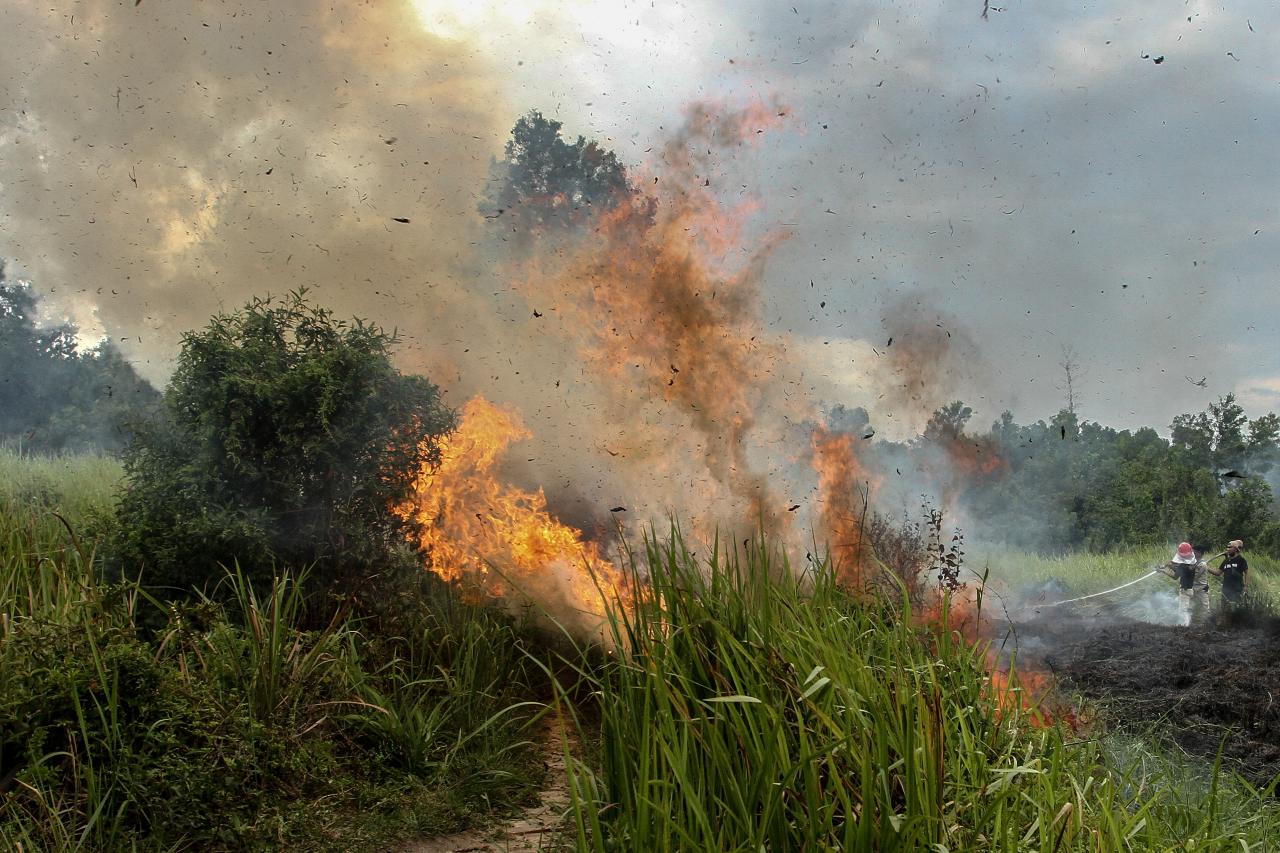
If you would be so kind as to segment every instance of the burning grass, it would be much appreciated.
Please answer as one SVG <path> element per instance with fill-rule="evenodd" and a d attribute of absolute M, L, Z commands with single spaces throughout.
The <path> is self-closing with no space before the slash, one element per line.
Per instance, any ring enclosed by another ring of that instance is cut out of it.
<path fill-rule="evenodd" d="M 1280 810 L 1230 779 L 1218 780 L 1201 799 L 1187 799 L 1175 776 L 1159 776 L 1121 760 L 1097 738 L 1078 736 L 1066 720 L 1046 718 L 1015 671 L 993 676 L 985 646 L 965 641 L 948 623 L 946 607 L 938 630 L 923 630 L 906 617 L 910 603 L 849 595 L 827 562 L 800 576 L 790 571 L 784 554 L 759 541 L 696 560 L 676 535 L 664 542 L 649 540 L 642 563 L 653 593 L 633 609 L 610 614 L 620 657 L 580 673 L 596 704 L 570 709 L 601 722 L 599 761 L 573 763 L 574 821 L 578 849 L 876 849 L 1111 850 L 1256 848 L 1280 828 Z"/>
<path fill-rule="evenodd" d="M 38 505 L 0 492 L 0 731 L 0 840 L 34 850 L 267 846 L 314 849 L 383 846 L 397 837 L 457 829 L 489 808 L 527 796 L 538 773 L 521 742 L 549 678 L 564 714 L 580 723 L 599 752 L 571 758 L 573 840 L 579 849 L 949 849 L 1042 850 L 1262 848 L 1280 827 L 1276 806 L 1226 776 L 1175 771 L 1158 751 L 1074 731 L 1040 702 L 1041 683 L 1025 674 L 995 672 L 959 608 L 939 607 L 932 625 L 910 618 L 911 597 L 853 596 L 823 559 L 793 572 L 785 549 L 757 540 L 694 558 L 677 533 L 614 562 L 620 577 L 608 590 L 648 590 L 605 612 L 611 653 L 591 641 L 569 651 L 525 631 L 494 609 L 469 607 L 445 591 L 392 592 L 415 618 L 384 617 L 302 630 L 298 587 L 287 577 L 261 592 L 232 577 L 226 600 L 174 611 L 157 627 L 137 618 L 147 599 L 135 585 L 101 585 L 91 545 L 75 542 L 48 509 L 56 508 L 79 530 L 84 515 L 55 475 L 45 480 Z M 516 503 L 545 514 L 545 505 L 520 492 Z M 538 558 L 564 564 L 570 555 L 553 550 Z M 482 451 L 458 447 L 456 458 L 482 459 Z"/>
<path fill-rule="evenodd" d="M 549 512 L 543 491 L 527 491 L 501 482 L 497 475 L 501 457 L 510 444 L 530 437 L 516 412 L 476 396 L 463 407 L 458 430 L 442 442 L 440 465 L 423 467 L 407 500 L 395 509 L 400 516 L 415 523 L 417 546 L 426 557 L 426 566 L 443 580 L 457 582 L 466 595 L 499 598 L 529 596 L 558 619 L 581 633 L 604 618 L 605 600 L 622 594 L 623 576 L 595 543 L 585 539 L 581 531 L 560 522 Z"/>

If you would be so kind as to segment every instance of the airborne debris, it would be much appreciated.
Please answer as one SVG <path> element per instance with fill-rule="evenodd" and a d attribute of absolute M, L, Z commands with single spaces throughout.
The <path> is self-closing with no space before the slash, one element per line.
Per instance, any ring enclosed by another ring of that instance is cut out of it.
<path fill-rule="evenodd" d="M 392 217 L 393 221 L 404 224 L 408 224 L 411 220 L 409 218 L 399 217 Z"/>

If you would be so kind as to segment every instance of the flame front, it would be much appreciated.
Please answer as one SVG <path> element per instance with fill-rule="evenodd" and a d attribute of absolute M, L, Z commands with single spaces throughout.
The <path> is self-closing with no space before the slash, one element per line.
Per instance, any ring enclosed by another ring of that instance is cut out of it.
<path fill-rule="evenodd" d="M 576 622 L 588 615 L 599 617 L 606 611 L 604 597 L 614 598 L 623 592 L 622 572 L 576 529 L 560 522 L 550 514 L 542 489 L 531 492 L 500 482 L 496 470 L 507 447 L 530 437 L 517 412 L 476 396 L 463 406 L 458 429 L 444 440 L 438 467 L 424 466 L 416 478 L 409 498 L 395 508 L 397 515 L 414 524 L 416 542 L 426 556 L 428 567 L 444 580 L 459 582 L 465 589 L 501 598 L 519 592 L 559 611 L 551 614 L 557 618 L 567 617 Z"/>

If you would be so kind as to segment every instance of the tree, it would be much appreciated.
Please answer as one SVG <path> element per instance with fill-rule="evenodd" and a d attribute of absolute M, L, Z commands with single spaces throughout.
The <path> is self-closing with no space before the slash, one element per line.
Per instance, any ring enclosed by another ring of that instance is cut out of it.
<path fill-rule="evenodd" d="M 30 284 L 6 280 L 0 265 L 0 439 L 15 441 L 26 450 L 51 451 L 96 449 L 118 451 L 124 444 L 128 425 L 158 398 L 156 390 L 140 377 L 109 340 L 89 350 L 81 350 L 75 327 L 66 323 L 42 327 L 38 322 L 39 302 Z"/>
<path fill-rule="evenodd" d="M 176 371 L 164 395 L 160 416 L 140 431 L 125 455 L 127 483 L 120 500 L 116 552 L 131 573 L 141 568 L 152 583 L 198 588 L 221 576 L 222 568 L 237 563 L 258 581 L 269 578 L 275 564 L 311 568 L 319 581 L 350 583 L 403 540 L 401 523 L 390 509 L 404 495 L 423 464 L 437 461 L 438 438 L 454 426 L 454 414 L 442 406 L 437 389 L 422 377 L 401 375 L 390 362 L 395 336 L 362 321 L 340 322 L 327 310 L 309 304 L 302 290 L 280 301 L 256 299 L 237 312 L 215 316 L 204 329 L 184 334 Z"/>
<path fill-rule="evenodd" d="M 1059 364 L 1064 374 L 1064 380 L 1057 388 L 1065 393 L 1066 411 L 1074 415 L 1079 397 L 1079 383 L 1085 374 L 1079 362 L 1079 355 L 1073 344 L 1064 344 L 1062 348 L 1062 360 Z"/>
<path fill-rule="evenodd" d="M 939 408 L 933 412 L 925 427 L 922 438 L 927 441 L 938 442 L 955 441 L 963 437 L 966 425 L 973 414 L 973 410 L 962 402 L 957 400 Z"/>
<path fill-rule="evenodd" d="M 1249 428 L 1249 437 L 1246 444 L 1247 467 L 1252 473 L 1265 474 L 1272 470 L 1280 457 L 1280 418 L 1274 413 L 1268 413 L 1251 421 Z"/>
<path fill-rule="evenodd" d="M 1193 415 L 1189 413 L 1176 416 L 1171 425 L 1171 442 L 1173 446 L 1186 450 L 1199 465 L 1211 466 L 1214 443 L 1214 432 L 1212 424 L 1207 413 L 1201 412 Z"/>
<path fill-rule="evenodd" d="M 1219 470 L 1243 466 L 1246 447 L 1245 430 L 1248 424 L 1248 420 L 1241 406 L 1236 402 L 1234 394 L 1229 393 L 1216 403 L 1210 404 L 1208 412 L 1214 435 L 1214 463 Z"/>
<path fill-rule="evenodd" d="M 628 178 L 625 168 L 613 152 L 580 136 L 571 144 L 560 137 L 562 122 L 545 117 L 535 109 L 518 120 L 506 145 L 504 159 L 493 164 L 489 188 L 480 210 L 485 217 L 509 227 L 522 239 L 544 230 L 569 228 L 623 203 L 643 203 Z"/>

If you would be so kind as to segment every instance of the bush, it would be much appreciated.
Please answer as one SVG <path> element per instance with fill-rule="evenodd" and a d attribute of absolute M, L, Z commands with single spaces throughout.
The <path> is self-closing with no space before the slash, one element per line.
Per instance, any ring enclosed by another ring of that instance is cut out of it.
<path fill-rule="evenodd" d="M 133 574 L 142 569 L 150 584 L 202 589 L 235 563 L 259 586 L 270 580 L 276 564 L 311 568 L 311 577 L 327 587 L 339 580 L 351 592 L 362 567 L 384 560 L 402 539 L 401 521 L 388 510 L 424 464 L 436 461 L 437 438 L 454 426 L 454 414 L 441 404 L 437 389 L 422 377 L 401 375 L 389 360 L 396 337 L 362 321 L 338 322 L 329 311 L 309 304 L 301 290 L 282 300 L 255 299 L 236 313 L 215 316 L 205 329 L 185 334 L 176 371 L 164 396 L 160 415 L 141 428 L 125 454 L 127 485 L 121 494 L 113 554 Z"/>

